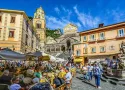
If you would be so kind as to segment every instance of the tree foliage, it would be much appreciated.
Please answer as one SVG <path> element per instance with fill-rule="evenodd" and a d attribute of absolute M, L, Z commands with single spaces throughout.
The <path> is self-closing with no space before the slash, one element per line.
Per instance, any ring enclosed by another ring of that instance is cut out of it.
<path fill-rule="evenodd" d="M 48 28 L 46 28 L 46 36 L 48 37 L 49 36 L 55 39 L 61 36 L 61 35 L 56 33 L 56 31 L 60 30 L 61 29 L 57 29 L 53 30 Z"/>

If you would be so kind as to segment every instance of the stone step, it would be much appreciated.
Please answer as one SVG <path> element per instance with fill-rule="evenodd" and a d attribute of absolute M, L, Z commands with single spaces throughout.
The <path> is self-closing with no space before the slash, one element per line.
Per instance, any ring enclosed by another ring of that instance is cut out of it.
<path fill-rule="evenodd" d="M 83 82 L 90 85 L 94 87 L 95 87 L 97 86 L 93 83 L 86 80 L 81 81 Z"/>
<path fill-rule="evenodd" d="M 106 79 L 110 79 L 116 81 L 125 81 L 125 78 L 119 78 L 108 76 L 104 74 L 102 76 L 106 78 Z"/>
<path fill-rule="evenodd" d="M 103 77 L 101 77 L 101 80 L 105 82 L 109 82 L 107 81 L 109 80 Z"/>

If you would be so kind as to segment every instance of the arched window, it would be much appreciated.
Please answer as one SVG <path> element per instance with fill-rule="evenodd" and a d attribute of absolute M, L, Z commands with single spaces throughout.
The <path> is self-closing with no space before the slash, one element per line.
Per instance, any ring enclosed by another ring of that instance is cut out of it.
<path fill-rule="evenodd" d="M 39 20 L 40 19 L 40 15 L 38 15 Z"/>
<path fill-rule="evenodd" d="M 70 49 L 71 48 L 71 44 L 70 40 L 67 40 L 66 44 L 67 42 L 67 49 Z"/>
<path fill-rule="evenodd" d="M 62 52 L 63 51 L 65 51 L 65 46 L 63 44 L 61 47 Z"/>
<path fill-rule="evenodd" d="M 51 51 L 54 52 L 55 50 L 55 48 L 51 48 Z"/>
<path fill-rule="evenodd" d="M 47 48 L 47 52 L 50 52 L 50 48 Z"/>
<path fill-rule="evenodd" d="M 36 23 L 36 28 L 41 28 L 41 23 L 42 22 L 38 21 Z"/>
<path fill-rule="evenodd" d="M 58 47 L 57 46 L 56 51 L 60 51 L 60 47 Z"/>

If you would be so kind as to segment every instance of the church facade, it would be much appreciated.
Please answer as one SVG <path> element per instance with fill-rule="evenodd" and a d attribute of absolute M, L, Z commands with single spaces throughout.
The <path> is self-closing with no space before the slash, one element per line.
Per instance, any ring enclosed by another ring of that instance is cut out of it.
<path fill-rule="evenodd" d="M 54 55 L 58 53 L 65 52 L 73 51 L 73 44 L 79 43 L 80 42 L 80 38 L 78 32 L 77 31 L 78 29 L 76 25 L 69 23 L 71 24 L 67 24 L 63 29 L 64 32 L 63 35 L 62 34 L 59 38 L 55 39 L 51 38 L 53 37 L 47 37 L 47 41 L 45 47 L 44 45 L 45 51 L 45 52 L 49 54 Z"/>

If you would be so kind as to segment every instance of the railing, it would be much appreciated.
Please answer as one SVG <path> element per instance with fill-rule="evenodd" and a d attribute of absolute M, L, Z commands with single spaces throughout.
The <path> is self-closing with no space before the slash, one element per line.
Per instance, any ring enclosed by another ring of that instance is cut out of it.
<path fill-rule="evenodd" d="M 65 90 L 66 86 L 66 84 L 63 84 L 57 88 L 53 89 L 56 90 Z"/>
<path fill-rule="evenodd" d="M 87 41 L 90 43 L 95 42 L 96 42 L 96 39 L 92 40 Z"/>
<path fill-rule="evenodd" d="M 99 38 L 97 41 L 99 42 L 100 41 L 105 41 L 105 38 Z"/>
<path fill-rule="evenodd" d="M 125 38 L 125 35 L 119 36 L 120 35 L 116 36 L 116 39 L 123 38 Z"/>

